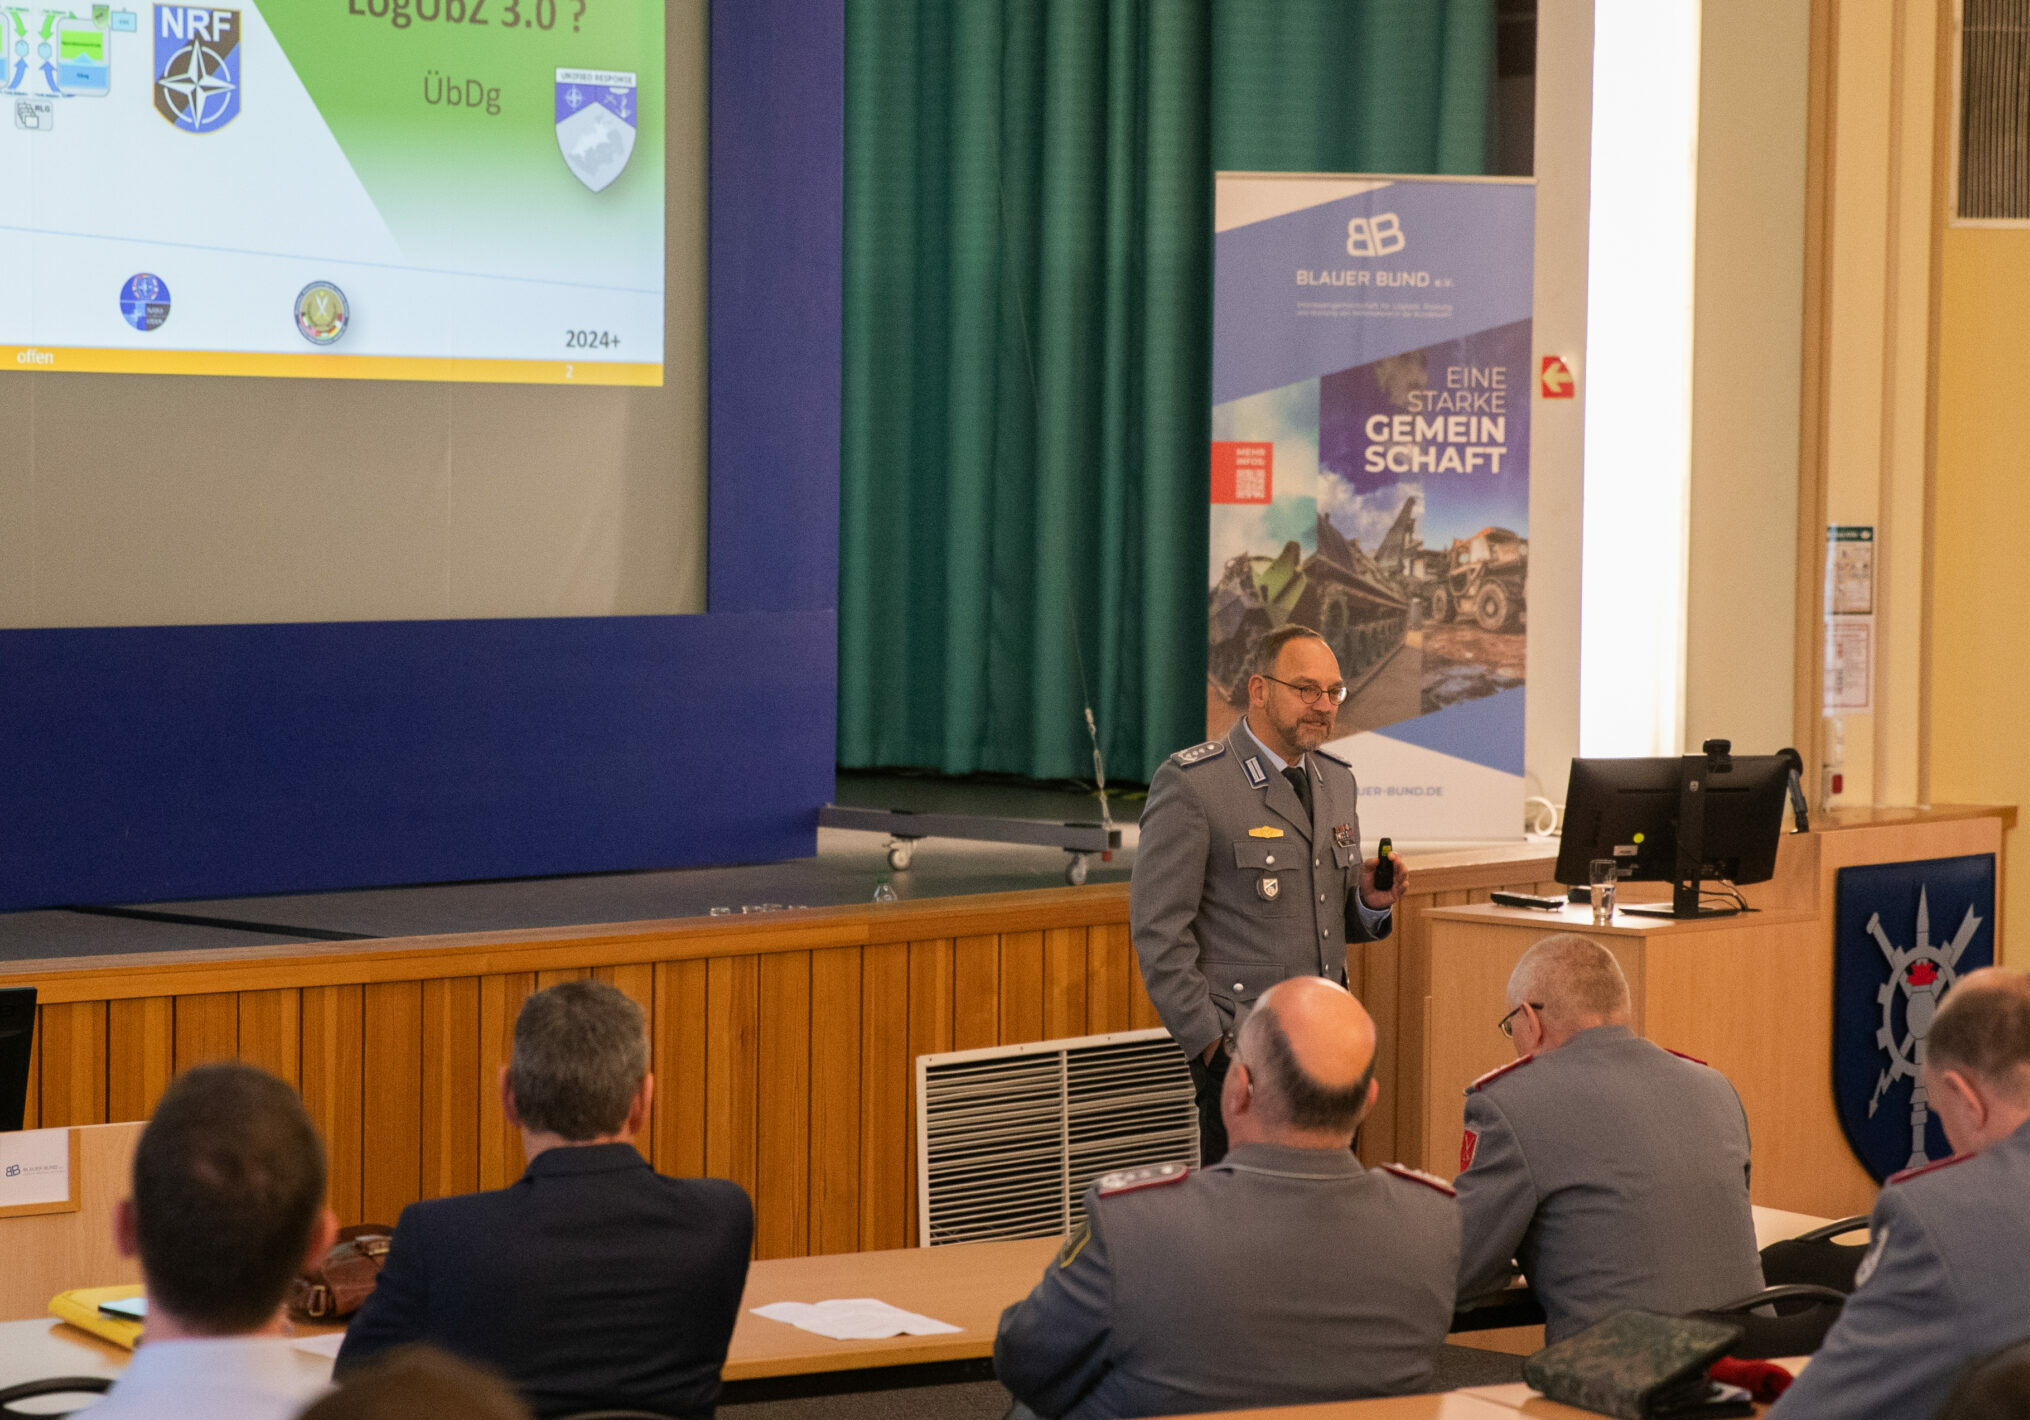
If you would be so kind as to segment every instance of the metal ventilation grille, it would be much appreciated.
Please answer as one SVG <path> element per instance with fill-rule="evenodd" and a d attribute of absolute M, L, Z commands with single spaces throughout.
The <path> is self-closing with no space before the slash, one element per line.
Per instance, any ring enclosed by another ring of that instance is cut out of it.
<path fill-rule="evenodd" d="M 1961 25 L 1960 80 L 1960 139 L 1957 186 L 1957 217 L 1978 220 L 2030 220 L 2030 0 L 1964 0 Z"/>
<path fill-rule="evenodd" d="M 1135 1165 L 1176 1160 L 1197 1164 L 1197 1128 L 1190 1073 L 1181 1052 L 1167 1032 L 1157 1029 L 918 1057 L 917 1076 L 920 1237 L 925 1245 L 1047 1236 L 1066 1232 L 1084 1218 L 1083 1194 L 1098 1175 Z"/>

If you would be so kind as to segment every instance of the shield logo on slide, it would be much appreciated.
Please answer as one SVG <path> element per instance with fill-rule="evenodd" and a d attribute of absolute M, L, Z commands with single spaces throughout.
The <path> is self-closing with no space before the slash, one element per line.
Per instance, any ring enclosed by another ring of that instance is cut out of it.
<path fill-rule="evenodd" d="M 242 66 L 240 10 L 208 7 L 158 4 L 154 6 L 154 106 L 163 118 L 182 131 L 198 134 L 214 132 L 232 121 L 240 113 Z"/>
<path fill-rule="evenodd" d="M 620 175 L 630 159 L 637 133 L 636 74 L 629 72 L 558 68 L 556 72 L 555 95 L 556 130 L 561 153 L 569 170 L 593 192 L 602 191 Z"/>

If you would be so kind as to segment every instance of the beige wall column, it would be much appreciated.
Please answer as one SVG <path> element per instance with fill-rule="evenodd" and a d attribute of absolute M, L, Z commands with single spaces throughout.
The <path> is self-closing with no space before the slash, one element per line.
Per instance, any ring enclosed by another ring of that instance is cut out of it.
<path fill-rule="evenodd" d="M 1816 685 L 1799 684 L 1798 720 L 1814 729 L 1821 763 L 1838 758 L 1845 789 L 1832 802 L 1845 805 L 1908 805 L 1928 800 L 1924 723 L 1929 675 L 1925 628 L 1932 393 L 1931 343 L 1939 48 L 1939 9 L 1936 0 L 1832 1 L 1814 9 L 1814 131 L 1824 140 L 1811 151 L 1814 206 L 1807 261 L 1814 314 L 1803 399 L 1806 498 L 1800 501 L 1800 571 L 1797 635 L 1813 649 L 1797 658 L 1804 678 L 1816 683 L 1823 664 L 1821 617 L 1824 522 L 1875 527 L 1875 603 L 1870 708 L 1821 722 L 1811 713 Z"/>

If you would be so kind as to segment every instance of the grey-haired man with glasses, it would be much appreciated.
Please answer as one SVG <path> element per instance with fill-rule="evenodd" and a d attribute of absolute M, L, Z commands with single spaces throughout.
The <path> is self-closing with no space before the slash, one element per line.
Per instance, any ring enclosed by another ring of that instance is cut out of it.
<path fill-rule="evenodd" d="M 1385 938 L 1410 875 L 1398 859 L 1389 889 L 1375 887 L 1375 860 L 1362 857 L 1357 786 L 1349 763 L 1323 750 L 1347 691 L 1333 652 L 1316 630 L 1291 624 L 1263 636 L 1251 653 L 1247 712 L 1225 736 L 1170 755 L 1151 781 L 1131 887 L 1131 931 L 1150 998 L 1190 1063 L 1198 1105 L 1202 1165 L 1223 1158 L 1227 1144 L 1219 1103 L 1234 1033 L 1263 992 L 1285 978 L 1312 974 L 1345 985 L 1347 944 Z"/>

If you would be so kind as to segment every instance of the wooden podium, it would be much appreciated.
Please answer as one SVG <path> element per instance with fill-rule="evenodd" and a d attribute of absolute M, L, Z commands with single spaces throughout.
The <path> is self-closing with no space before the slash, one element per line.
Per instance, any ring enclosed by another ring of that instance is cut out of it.
<path fill-rule="evenodd" d="M 1426 914 L 1427 995 L 1421 1119 L 1424 1168 L 1448 1177 L 1456 1174 L 1466 1084 L 1514 1055 L 1498 1029 L 1509 971 L 1531 943 L 1557 932 L 1576 932 L 1599 941 L 1615 954 L 1629 979 L 1637 1033 L 1715 1066 L 1733 1081 L 1747 1110 L 1754 1148 L 1752 1199 L 1760 1205 L 1833 1218 L 1869 1211 L 1877 1189 L 1848 1147 L 1836 1121 L 1831 1084 L 1832 960 L 1837 871 L 1846 866 L 1992 853 L 2000 859 L 2003 831 L 2014 823 L 2013 809 L 1967 808 L 1840 814 L 1826 830 L 1784 838 L 1774 880 L 1744 890 L 1756 912 L 1688 922 L 1618 913 L 1611 924 L 1596 927 L 1586 906 L 1551 912 L 1479 904 L 1433 908 Z M 1641 885 L 1668 896 L 1669 884 Z"/>

